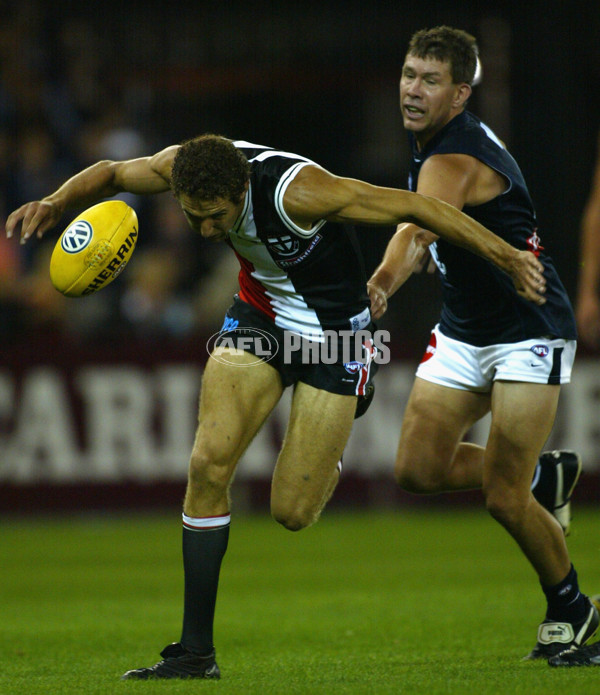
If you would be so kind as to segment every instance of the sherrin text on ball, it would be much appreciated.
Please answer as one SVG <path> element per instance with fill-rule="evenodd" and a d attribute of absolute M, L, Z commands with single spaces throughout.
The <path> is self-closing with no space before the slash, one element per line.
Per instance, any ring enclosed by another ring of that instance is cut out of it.
<path fill-rule="evenodd" d="M 68 297 L 81 297 L 92 293 L 108 285 L 122 272 L 130 259 L 136 245 L 138 236 L 138 222 L 136 212 L 124 202 L 119 200 L 112 200 L 99 203 L 87 209 L 66 228 L 56 243 L 50 262 L 50 275 L 52 283 L 57 290 Z"/>

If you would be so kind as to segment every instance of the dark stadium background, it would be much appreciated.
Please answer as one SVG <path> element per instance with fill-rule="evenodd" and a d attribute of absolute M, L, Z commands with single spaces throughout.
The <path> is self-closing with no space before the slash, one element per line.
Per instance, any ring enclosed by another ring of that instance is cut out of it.
<path fill-rule="evenodd" d="M 49 192 L 72 173 L 100 158 L 123 158 L 148 153 L 201 132 L 211 131 L 301 153 L 337 173 L 404 188 L 409 157 L 397 107 L 397 82 L 407 41 L 415 29 L 446 23 L 463 28 L 478 36 L 485 77 L 473 95 L 471 107 L 504 139 L 523 169 L 536 205 L 543 244 L 550 249 L 572 298 L 576 288 L 579 221 L 589 186 L 600 120 L 600 8 L 598 4 L 552 0 L 541 2 L 388 3 L 351 0 L 320 2 L 203 2 L 85 3 L 25 0 L 19 3 L 0 2 L 0 219 L 24 202 Z M 73 373 L 117 365 L 140 373 L 170 365 L 204 364 L 206 338 L 218 329 L 233 277 L 221 250 L 192 237 L 170 199 L 153 200 L 130 200 L 138 212 L 142 237 L 132 263 L 117 282 L 90 299 L 65 301 L 48 284 L 47 261 L 55 236 L 21 247 L 0 237 L 0 511 L 178 504 L 184 487 L 182 476 L 130 476 L 126 469 L 90 481 L 83 473 L 70 480 L 47 474 L 43 442 L 24 475 L 17 457 L 28 431 L 18 431 L 18 420 L 37 416 L 21 409 L 28 376 L 48 370 L 62 382 L 80 446 L 85 448 L 90 428 Z M 414 277 L 395 299 L 381 327 L 391 331 L 394 364 L 413 368 L 437 314 L 438 290 L 430 277 Z M 390 476 L 393 447 L 371 472 L 351 466 L 336 496 L 336 504 L 408 504 L 414 501 L 396 491 Z M 267 502 L 267 474 L 239 478 L 239 501 L 253 507 Z M 391 230 L 370 230 L 361 236 L 368 271 L 377 263 Z M 586 461 L 586 483 L 576 492 L 582 500 L 597 501 L 600 453 Z M 580 351 L 590 373 L 598 366 L 597 357 Z M 598 387 L 590 393 L 588 411 L 598 413 Z M 600 417 L 587 445 L 599 442 Z M 220 277 L 224 297 L 213 288 Z M 478 495 L 454 497 L 470 501 Z"/>

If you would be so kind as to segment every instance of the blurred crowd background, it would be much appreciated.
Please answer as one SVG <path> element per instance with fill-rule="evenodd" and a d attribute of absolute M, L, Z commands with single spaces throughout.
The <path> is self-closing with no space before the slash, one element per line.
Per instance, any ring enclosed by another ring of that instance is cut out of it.
<path fill-rule="evenodd" d="M 415 29 L 446 23 L 469 30 L 479 39 L 484 75 L 470 106 L 504 139 L 522 166 L 537 206 L 541 236 L 573 297 L 576 280 L 579 218 L 589 186 L 600 114 L 600 5 L 566 0 L 522 2 L 398 3 L 345 0 L 286 2 L 156 2 L 132 3 L 25 0 L 0 2 L 0 227 L 13 208 L 49 193 L 74 172 L 102 158 L 121 159 L 147 154 L 207 130 L 292 151 L 311 157 L 334 173 L 363 178 L 378 184 L 405 187 L 409 152 L 398 111 L 397 83 L 407 41 Z M 126 272 L 106 290 L 84 300 L 63 299 L 49 284 L 48 261 L 57 234 L 21 246 L 0 233 L 0 347 L 52 333 L 85 342 L 120 331 L 132 336 L 180 339 L 216 331 L 236 285 L 236 264 L 224 246 L 206 243 L 192 233 L 171 196 L 129 200 L 140 218 L 140 243 Z M 406 350 L 420 350 L 437 313 L 437 285 L 428 278 L 414 277 L 392 303 L 384 324 Z M 392 229 L 367 229 L 360 233 L 368 272 L 375 266 Z M 70 211 L 56 233 L 78 213 Z"/>

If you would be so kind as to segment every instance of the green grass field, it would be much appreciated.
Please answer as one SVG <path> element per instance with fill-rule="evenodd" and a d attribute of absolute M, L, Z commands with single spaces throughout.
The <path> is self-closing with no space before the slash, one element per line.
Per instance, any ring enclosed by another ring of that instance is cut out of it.
<path fill-rule="evenodd" d="M 97 517 L 3 521 L 0 549 L 0 694 L 5 695 L 108 695 L 123 693 L 218 693 L 222 695 L 413 694 L 578 694 L 597 691 L 600 669 L 552 669 L 544 663 L 519 661 L 532 647 L 544 607 L 536 578 L 507 535 L 482 511 L 435 510 L 391 513 L 326 513 L 315 527 L 292 535 L 264 516 L 234 516 L 229 548 L 223 567 L 216 622 L 216 641 L 222 681 L 143 682 L 119 681 L 124 670 L 154 663 L 161 648 L 180 635 L 182 585 L 179 512 L 166 516 Z M 585 591 L 600 592 L 600 511 L 577 509 L 569 545 Z"/>

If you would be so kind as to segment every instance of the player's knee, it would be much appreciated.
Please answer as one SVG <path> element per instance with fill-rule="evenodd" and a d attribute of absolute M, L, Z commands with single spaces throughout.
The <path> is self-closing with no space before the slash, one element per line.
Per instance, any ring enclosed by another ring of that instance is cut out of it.
<path fill-rule="evenodd" d="M 298 531 L 308 527 L 316 521 L 318 514 L 311 507 L 297 503 L 293 504 L 287 504 L 273 500 L 271 503 L 271 511 L 272 517 L 286 529 L 292 531 Z"/>
<path fill-rule="evenodd" d="M 483 489 L 486 508 L 490 515 L 503 526 L 508 529 L 518 526 L 522 520 L 526 505 L 526 501 L 522 500 L 520 495 L 514 489 L 498 486 Z"/>
<path fill-rule="evenodd" d="M 229 483 L 230 472 L 230 468 L 227 461 L 211 455 L 208 451 L 204 450 L 200 452 L 194 451 L 190 459 L 188 477 L 188 483 L 191 488 L 199 491 L 209 489 L 213 490 L 226 489 Z"/>

